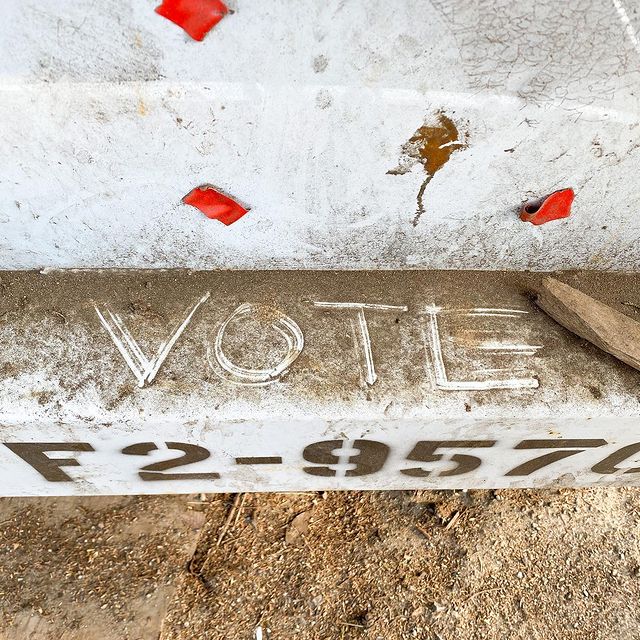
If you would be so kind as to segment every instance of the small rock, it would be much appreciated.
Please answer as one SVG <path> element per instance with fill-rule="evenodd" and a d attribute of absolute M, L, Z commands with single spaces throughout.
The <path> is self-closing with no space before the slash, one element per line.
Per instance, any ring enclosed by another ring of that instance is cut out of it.
<path fill-rule="evenodd" d="M 285 535 L 285 543 L 291 545 L 298 545 L 302 543 L 303 537 L 307 532 L 309 527 L 309 522 L 312 515 L 312 509 L 299 514 L 292 520 L 287 529 Z"/>

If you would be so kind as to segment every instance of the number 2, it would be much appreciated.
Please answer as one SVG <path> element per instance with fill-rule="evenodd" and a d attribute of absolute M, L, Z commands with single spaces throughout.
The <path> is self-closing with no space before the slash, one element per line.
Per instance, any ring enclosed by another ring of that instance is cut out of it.
<path fill-rule="evenodd" d="M 203 447 L 191 444 L 175 442 L 165 442 L 168 449 L 182 451 L 184 455 L 169 460 L 152 463 L 141 468 L 139 472 L 140 478 L 145 481 L 184 480 L 210 480 L 220 478 L 219 474 L 215 472 L 175 473 L 165 473 L 167 470 L 202 461 L 210 458 L 210 452 Z M 122 449 L 122 454 L 144 456 L 151 452 L 160 449 L 157 445 L 151 442 L 132 444 Z"/>

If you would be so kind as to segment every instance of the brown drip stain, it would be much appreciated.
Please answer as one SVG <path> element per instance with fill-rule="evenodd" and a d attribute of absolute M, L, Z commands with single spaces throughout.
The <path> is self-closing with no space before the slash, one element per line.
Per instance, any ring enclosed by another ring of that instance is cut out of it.
<path fill-rule="evenodd" d="M 412 225 L 416 227 L 424 211 L 424 195 L 426 188 L 433 177 L 449 160 L 453 153 L 468 146 L 465 140 L 461 140 L 458 129 L 453 121 L 443 112 L 439 110 L 437 114 L 437 125 L 425 125 L 419 128 L 403 147 L 398 167 L 387 172 L 391 175 L 402 175 L 410 171 L 413 165 L 417 163 L 421 163 L 427 175 L 419 190 L 417 197 L 417 211 Z"/>

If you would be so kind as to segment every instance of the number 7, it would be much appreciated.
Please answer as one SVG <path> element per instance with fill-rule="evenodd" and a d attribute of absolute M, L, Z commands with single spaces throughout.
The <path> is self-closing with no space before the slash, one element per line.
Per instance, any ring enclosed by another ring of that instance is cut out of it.
<path fill-rule="evenodd" d="M 553 463 L 577 454 L 582 452 L 587 448 L 601 447 L 609 443 L 602 439 L 554 439 L 552 440 L 523 440 L 513 448 L 519 450 L 556 449 L 556 450 L 527 461 L 517 466 L 506 473 L 505 476 L 527 476 Z"/>

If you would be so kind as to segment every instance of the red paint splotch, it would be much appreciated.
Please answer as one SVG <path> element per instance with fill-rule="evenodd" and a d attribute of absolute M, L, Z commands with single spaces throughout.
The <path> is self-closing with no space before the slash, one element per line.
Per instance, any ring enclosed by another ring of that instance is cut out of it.
<path fill-rule="evenodd" d="M 202 41 L 208 33 L 230 11 L 222 0 L 163 0 L 162 4 L 155 9 L 157 13 L 178 25 L 195 40 Z"/>
<path fill-rule="evenodd" d="M 573 189 L 569 188 L 556 191 L 548 195 L 538 199 L 529 201 L 524 204 L 520 212 L 520 220 L 537 225 L 545 224 L 550 221 L 569 217 L 571 212 L 571 208 L 575 195 Z"/>
<path fill-rule="evenodd" d="M 193 190 L 182 199 L 182 202 L 198 209 L 209 219 L 216 219 L 228 226 L 236 222 L 246 214 L 250 209 L 244 207 L 228 196 L 220 192 L 210 185 L 201 185 Z"/>

